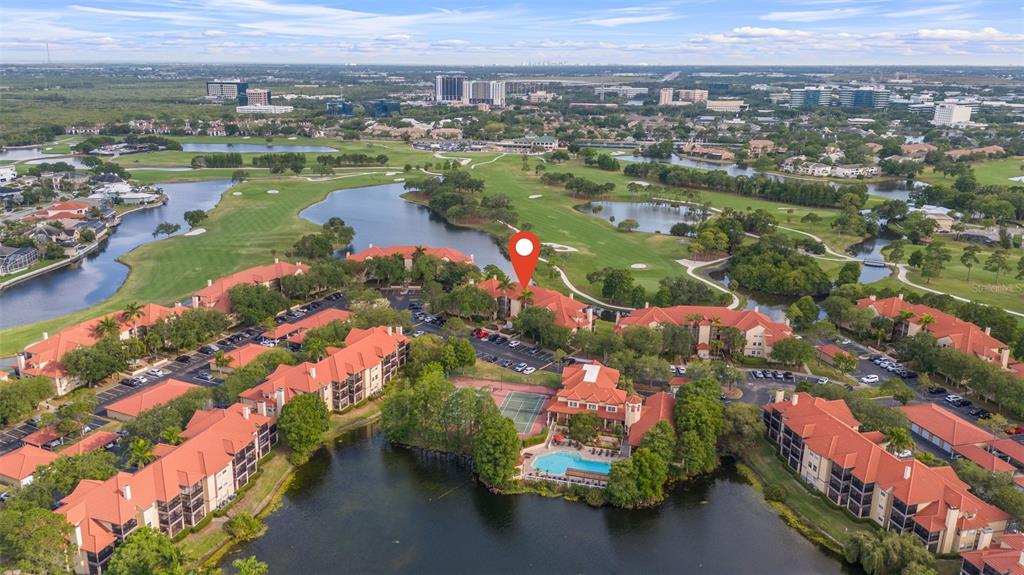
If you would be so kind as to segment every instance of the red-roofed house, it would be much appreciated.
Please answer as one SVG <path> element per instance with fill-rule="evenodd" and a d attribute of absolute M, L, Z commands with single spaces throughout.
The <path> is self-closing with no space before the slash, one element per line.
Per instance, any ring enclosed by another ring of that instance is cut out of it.
<path fill-rule="evenodd" d="M 62 444 L 64 435 L 58 432 L 54 425 L 49 425 L 25 436 L 20 440 L 25 444 L 31 445 L 36 447 L 52 449 Z"/>
<path fill-rule="evenodd" d="M 294 323 L 286 323 L 279 325 L 265 336 L 278 340 L 286 338 L 291 342 L 300 343 L 304 338 L 304 333 L 309 330 L 321 327 L 335 321 L 347 321 L 351 316 L 351 312 L 334 308 L 329 308 L 308 316 Z"/>
<path fill-rule="evenodd" d="M 858 307 L 869 309 L 876 315 L 887 317 L 895 322 L 894 336 L 912 336 L 924 329 L 932 334 L 940 346 L 954 348 L 961 352 L 999 365 L 1004 369 L 1009 369 L 1010 350 L 1006 344 L 991 336 L 989 327 L 983 330 L 973 323 L 967 322 L 932 307 L 908 302 L 901 295 L 879 300 L 873 295 L 857 301 Z M 931 323 L 921 323 L 921 318 L 927 316 L 932 318 Z"/>
<path fill-rule="evenodd" d="M 31 445 L 27 444 L 0 456 L 0 482 L 10 485 L 23 486 L 31 484 L 35 470 L 39 467 L 49 464 L 61 456 L 50 451 Z"/>
<path fill-rule="evenodd" d="M 914 459 L 899 459 L 859 430 L 859 424 L 842 400 L 826 400 L 803 393 L 794 393 L 788 402 L 783 399 L 780 392 L 775 401 L 763 406 L 763 418 L 769 440 L 778 445 L 780 455 L 803 480 L 857 517 L 868 517 L 887 530 L 901 533 L 914 532 L 932 553 L 946 553 L 985 549 L 1004 532 L 1010 518 L 1008 514 L 984 502 L 970 492 L 968 486 L 958 478 L 951 467 L 929 467 Z"/>
<path fill-rule="evenodd" d="M 959 448 L 970 445 L 979 446 L 995 440 L 995 436 L 951 412 L 933 403 L 919 403 L 899 407 L 911 422 L 911 431 L 930 442 L 948 454 L 953 455 Z"/>
<path fill-rule="evenodd" d="M 200 386 L 171 378 L 132 394 L 107 406 L 106 411 L 107 416 L 115 420 L 126 421 L 134 418 L 143 412 L 165 404 L 185 394 L 194 389 L 199 389 Z"/>
<path fill-rule="evenodd" d="M 828 365 L 833 365 L 837 356 L 841 356 L 842 354 L 851 355 L 836 344 L 824 344 L 816 346 L 816 355 L 819 360 Z"/>
<path fill-rule="evenodd" d="M 486 292 L 497 301 L 496 319 L 510 320 L 518 316 L 525 307 L 535 307 L 547 309 L 553 313 L 555 324 L 565 327 L 574 332 L 579 329 L 593 330 L 593 309 L 586 304 L 578 301 L 571 295 L 567 296 L 559 292 L 533 285 L 528 289 L 532 297 L 528 304 L 524 303 L 522 295 L 525 290 L 517 283 L 510 283 L 508 287 L 503 287 L 500 281 L 492 277 L 479 283 L 477 287 Z"/>
<path fill-rule="evenodd" d="M 745 334 L 746 340 L 743 351 L 744 355 L 755 357 L 768 357 L 775 342 L 792 337 L 793 333 L 788 324 L 773 321 L 766 315 L 756 310 L 732 310 L 724 307 L 706 306 L 676 306 L 667 308 L 655 307 L 648 307 L 634 311 L 630 316 L 619 318 L 615 329 L 622 330 L 629 326 L 657 327 L 666 324 L 689 326 L 694 335 L 696 355 L 705 359 L 711 357 L 712 343 L 720 338 L 719 332 L 722 327 L 736 328 Z"/>
<path fill-rule="evenodd" d="M 408 339 L 402 333 L 401 328 L 376 327 L 368 329 L 352 329 L 346 338 L 344 348 L 332 350 L 327 357 L 316 363 L 306 362 L 295 366 L 281 365 L 262 383 L 240 394 L 240 400 L 245 404 L 279 415 L 282 407 L 294 396 L 304 393 L 317 393 L 331 410 L 340 411 L 379 393 L 405 362 L 408 354 Z"/>
<path fill-rule="evenodd" d="M 1024 575 L 1024 534 L 1005 534 L 999 542 L 986 549 L 961 553 L 963 559 L 960 572 L 961 575 Z"/>
<path fill-rule="evenodd" d="M 473 255 L 466 256 L 457 250 L 446 247 L 416 246 L 398 246 L 376 247 L 371 244 L 368 248 L 360 252 L 348 255 L 347 259 L 359 262 L 363 262 L 374 258 L 398 256 L 402 258 L 406 270 L 411 270 L 414 258 L 420 254 L 435 257 L 445 262 L 465 263 L 474 264 L 474 259 Z"/>
<path fill-rule="evenodd" d="M 57 453 L 61 456 L 72 456 L 86 454 L 109 446 L 118 440 L 119 436 L 116 433 L 108 431 L 98 431 L 89 435 L 77 442 L 61 449 Z"/>
<path fill-rule="evenodd" d="M 208 286 L 194 293 L 192 300 L 192 306 L 196 308 L 216 309 L 225 313 L 230 313 L 230 301 L 228 292 L 231 288 L 244 284 L 265 286 L 271 289 L 280 290 L 280 278 L 291 275 L 300 275 L 309 271 L 310 267 L 300 262 L 295 264 L 280 261 L 276 257 L 273 264 L 249 268 L 215 280 L 208 280 Z"/>
<path fill-rule="evenodd" d="M 197 412 L 182 433 L 183 442 L 180 446 L 157 445 L 158 459 L 133 474 L 121 472 L 106 481 L 84 480 L 68 495 L 62 499 L 55 512 L 64 516 L 74 529 L 72 539 L 79 549 L 74 566 L 75 573 L 97 575 L 103 572 L 115 547 L 137 528 L 145 526 L 155 528 L 170 536 L 199 523 L 203 518 L 228 502 L 238 489 L 245 485 L 257 470 L 257 461 L 268 453 L 276 438 L 276 430 L 272 418 L 252 412 L 249 407 L 236 404 L 228 408 Z"/>
<path fill-rule="evenodd" d="M 71 218 L 82 219 L 93 206 L 84 202 L 68 201 L 56 203 L 36 211 L 33 215 L 38 219 L 47 219 Z"/>

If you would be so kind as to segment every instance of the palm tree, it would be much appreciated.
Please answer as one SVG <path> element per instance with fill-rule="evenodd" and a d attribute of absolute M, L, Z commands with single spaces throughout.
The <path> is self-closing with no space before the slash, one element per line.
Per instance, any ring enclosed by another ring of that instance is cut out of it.
<path fill-rule="evenodd" d="M 970 278 L 973 266 L 979 262 L 978 254 L 981 249 L 977 246 L 972 245 L 965 248 L 960 258 L 960 263 L 967 268 L 967 281 L 970 281 Z"/>
<path fill-rule="evenodd" d="M 522 303 L 524 308 L 531 304 L 534 300 L 534 296 L 533 292 L 528 289 L 524 287 L 524 288 L 520 295 L 520 299 Z"/>
<path fill-rule="evenodd" d="M 128 322 L 131 326 L 131 331 L 132 335 L 136 335 L 136 320 L 144 315 L 143 306 L 133 302 L 132 302 L 125 305 L 125 307 L 121 314 L 123 321 Z"/>
<path fill-rule="evenodd" d="M 105 337 L 117 334 L 120 330 L 120 325 L 117 320 L 110 316 L 107 316 L 97 321 L 96 325 L 93 328 L 93 332 L 95 336 L 101 339 Z"/>
<path fill-rule="evenodd" d="M 513 283 L 511 279 L 507 275 L 498 279 L 498 286 L 499 290 L 503 291 L 507 291 L 513 289 Z"/>
<path fill-rule="evenodd" d="M 128 465 L 138 468 L 143 467 L 156 458 L 153 452 L 153 444 L 148 440 L 140 438 L 133 441 L 130 445 L 127 460 Z"/>
<path fill-rule="evenodd" d="M 935 318 L 929 314 L 922 314 L 918 322 L 923 328 L 935 322 Z"/>
<path fill-rule="evenodd" d="M 691 324 L 698 324 L 705 319 L 703 315 L 694 313 L 696 314 L 690 314 L 685 317 Z"/>

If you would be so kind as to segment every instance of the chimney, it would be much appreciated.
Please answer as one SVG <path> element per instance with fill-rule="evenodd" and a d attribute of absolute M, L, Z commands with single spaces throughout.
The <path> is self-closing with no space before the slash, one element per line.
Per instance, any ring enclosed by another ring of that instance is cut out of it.
<path fill-rule="evenodd" d="M 899 300 L 904 300 L 904 294 L 901 293 L 897 296 Z"/>
<path fill-rule="evenodd" d="M 649 302 L 647 302 L 645 301 L 644 307 L 645 309 L 649 308 Z"/>
<path fill-rule="evenodd" d="M 274 257 L 276 258 L 274 258 L 274 263 L 277 264 L 279 263 L 279 258 Z"/>
<path fill-rule="evenodd" d="M 262 416 L 267 417 L 267 405 L 265 401 L 258 401 L 257 404 L 257 413 Z"/>
<path fill-rule="evenodd" d="M 207 287 L 211 287 L 212 285 L 212 279 L 208 279 L 207 282 Z"/>
<path fill-rule="evenodd" d="M 48 340 L 49 336 L 48 332 L 43 331 L 42 336 L 43 340 Z"/>
<path fill-rule="evenodd" d="M 991 327 L 985 327 L 984 331 L 986 335 L 991 335 Z"/>
<path fill-rule="evenodd" d="M 782 403 L 785 399 L 785 391 L 781 389 L 774 391 L 774 403 Z"/>
<path fill-rule="evenodd" d="M 372 243 L 369 243 L 368 246 L 368 248 L 372 248 L 374 247 Z"/>
<path fill-rule="evenodd" d="M 907 465 L 904 469 L 903 477 L 905 480 L 909 480 L 911 476 L 912 472 L 912 467 L 911 465 Z"/>
<path fill-rule="evenodd" d="M 799 397 L 799 393 L 794 393 L 791 397 L 791 404 L 795 406 L 798 405 Z"/>
<path fill-rule="evenodd" d="M 570 291 L 569 297 L 574 300 L 574 293 Z"/>
<path fill-rule="evenodd" d="M 759 305 L 756 305 L 754 308 L 754 310 L 756 313 L 759 312 Z"/>
<path fill-rule="evenodd" d="M 276 414 L 279 416 L 282 408 L 285 403 L 285 394 L 284 389 L 279 387 L 275 391 L 275 395 L 274 395 L 276 406 Z"/>
<path fill-rule="evenodd" d="M 877 296 L 873 294 L 872 294 L 870 295 L 869 296 L 869 300 L 872 301 L 877 301 Z"/>
<path fill-rule="evenodd" d="M 317 376 L 316 370 L 316 366 L 315 365 L 311 365 L 308 370 L 308 375 L 309 373 L 310 378 L 315 380 Z"/>
<path fill-rule="evenodd" d="M 19 372 L 23 371 L 26 367 L 26 357 L 24 353 L 19 353 L 17 356 L 17 364 Z"/>
<path fill-rule="evenodd" d="M 399 335 L 403 335 L 404 329 L 402 326 L 396 326 L 395 329 L 395 333 Z"/>
<path fill-rule="evenodd" d="M 122 487 L 121 491 L 123 496 L 125 500 L 131 500 L 132 496 L 131 486 L 126 484 Z"/>
<path fill-rule="evenodd" d="M 393 335 L 393 327 L 391 326 L 386 326 L 386 331 L 388 335 Z"/>

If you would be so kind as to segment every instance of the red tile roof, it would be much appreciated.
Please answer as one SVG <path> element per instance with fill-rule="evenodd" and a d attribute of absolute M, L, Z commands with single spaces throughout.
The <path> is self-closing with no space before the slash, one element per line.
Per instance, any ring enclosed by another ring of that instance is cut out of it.
<path fill-rule="evenodd" d="M 98 431 L 87 436 L 82 440 L 61 449 L 57 453 L 61 456 L 71 456 L 80 455 L 98 450 L 117 440 L 119 436 L 116 433 L 108 431 Z"/>
<path fill-rule="evenodd" d="M 834 344 L 824 344 L 816 347 L 817 352 L 822 355 L 830 359 L 834 359 L 838 353 L 847 353 L 842 348 Z"/>
<path fill-rule="evenodd" d="M 624 420 L 624 411 L 628 393 L 617 387 L 620 375 L 619 371 L 597 362 L 586 364 L 575 364 L 564 369 L 562 376 L 563 388 L 558 391 L 548 410 L 555 413 L 572 414 L 587 411 L 593 412 L 605 419 Z M 598 404 L 599 408 L 596 412 L 587 408 L 586 403 Z M 568 401 L 580 402 L 578 407 L 569 407 Z M 607 405 L 615 408 L 614 413 L 606 410 Z"/>
<path fill-rule="evenodd" d="M 251 342 L 243 346 L 225 353 L 225 357 L 231 358 L 231 362 L 227 366 L 232 369 L 237 369 L 245 366 L 249 364 L 262 354 L 270 351 L 270 348 Z M 210 363 L 212 366 L 216 360 L 211 358 Z"/>
<path fill-rule="evenodd" d="M 348 255 L 347 259 L 361 262 L 376 257 L 384 257 L 398 255 L 405 259 L 411 259 L 418 249 L 422 249 L 423 253 L 446 261 L 466 263 L 473 263 L 473 257 L 464 255 L 457 250 L 446 247 L 416 246 L 409 245 L 405 246 L 399 245 L 398 246 L 376 247 L 372 246 L 360 252 Z"/>
<path fill-rule="evenodd" d="M 11 480 L 19 483 L 33 474 L 38 467 L 50 464 L 61 456 L 57 454 L 28 444 L 0 456 L 0 475 Z"/>
<path fill-rule="evenodd" d="M 308 316 L 294 323 L 286 323 L 279 325 L 267 335 L 274 339 L 280 339 L 298 332 L 303 332 L 326 325 L 334 321 L 347 321 L 351 315 L 351 312 L 334 308 L 329 308 Z"/>
<path fill-rule="evenodd" d="M 1004 534 L 999 542 L 984 550 L 968 551 L 961 554 L 962 558 L 982 571 L 998 573 L 1005 575 L 1024 575 L 1024 534 Z M 990 569 L 985 569 L 986 564 Z"/>
<path fill-rule="evenodd" d="M 167 403 L 181 396 L 194 389 L 198 389 L 200 386 L 172 378 L 137 392 L 107 406 L 106 410 L 108 414 L 114 412 L 131 417 L 136 417 L 141 413 Z"/>
<path fill-rule="evenodd" d="M 1003 439 L 998 439 L 990 443 L 991 447 L 1009 458 L 1022 464 L 1024 464 L 1024 446 L 1012 439 L 1005 438 Z"/>
<path fill-rule="evenodd" d="M 956 453 L 974 463 L 991 472 L 1004 473 L 1013 473 L 1017 470 L 1014 466 L 999 458 L 991 452 L 979 446 L 973 445 L 963 445 L 955 448 Z"/>
<path fill-rule="evenodd" d="M 591 326 L 591 320 L 586 311 L 588 305 L 556 291 L 536 286 L 530 286 L 529 290 L 532 294 L 532 300 L 529 306 L 542 308 L 550 310 L 554 315 L 554 321 L 558 325 L 572 329 L 584 328 L 588 330 Z M 479 283 L 477 287 L 485 291 L 494 298 L 503 297 L 511 299 L 520 299 L 524 290 L 518 283 L 512 283 L 509 288 L 502 289 L 498 280 L 492 277 Z"/>
<path fill-rule="evenodd" d="M 630 426 L 628 439 L 630 446 L 639 446 L 644 435 L 659 422 L 664 420 L 674 424 L 674 417 L 675 397 L 669 393 L 662 391 L 647 398 L 642 408 L 640 419 Z"/>
<path fill-rule="evenodd" d="M 22 438 L 22 442 L 26 444 L 32 445 L 37 447 L 41 447 L 57 439 L 60 439 L 64 436 L 57 432 L 55 426 L 51 425 L 40 429 Z"/>
<path fill-rule="evenodd" d="M 993 441 L 995 436 L 934 403 L 919 403 L 899 407 L 910 421 L 954 447 L 973 444 L 978 445 Z"/>
<path fill-rule="evenodd" d="M 777 341 L 791 337 L 793 333 L 789 326 L 784 323 L 772 321 L 767 315 L 754 310 L 732 310 L 724 307 L 710 306 L 675 306 L 671 307 L 651 307 L 635 310 L 630 316 L 620 318 L 615 329 L 621 329 L 627 326 L 636 325 L 650 327 L 667 323 L 678 325 L 690 325 L 694 323 L 701 325 L 716 325 L 733 327 L 746 332 L 757 327 L 763 327 L 765 342 L 770 345 Z"/>
<path fill-rule="evenodd" d="M 231 288 L 244 284 L 256 285 L 276 280 L 289 275 L 298 275 L 309 271 L 310 267 L 304 264 L 292 264 L 288 262 L 277 261 L 272 264 L 249 268 L 215 280 L 208 286 L 194 293 L 199 297 L 201 306 L 215 309 L 225 312 L 230 312 L 230 302 L 227 294 Z"/>

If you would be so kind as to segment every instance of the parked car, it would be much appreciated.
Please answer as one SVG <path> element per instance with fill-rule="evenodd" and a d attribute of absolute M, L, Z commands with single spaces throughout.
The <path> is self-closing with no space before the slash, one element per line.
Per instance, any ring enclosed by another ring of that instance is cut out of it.
<path fill-rule="evenodd" d="M 860 379 L 861 382 L 866 384 L 877 383 L 879 380 L 879 376 L 874 374 L 870 374 L 865 376 Z"/>
<path fill-rule="evenodd" d="M 947 389 L 943 387 L 939 386 L 931 386 L 926 390 L 929 395 L 939 395 L 947 393 Z"/>
<path fill-rule="evenodd" d="M 202 371 L 197 374 L 197 378 L 206 381 L 213 381 L 214 377 L 209 372 L 205 371 Z"/>
<path fill-rule="evenodd" d="M 521 362 L 514 366 L 514 371 L 518 372 L 522 372 L 529 365 L 524 362 Z"/>
<path fill-rule="evenodd" d="M 949 394 L 945 396 L 944 401 L 951 404 L 955 404 L 963 399 L 962 396 L 955 394 Z"/>
<path fill-rule="evenodd" d="M 972 401 L 965 399 L 961 399 L 954 404 L 956 405 L 954 406 L 962 408 L 969 407 L 974 404 L 973 403 Z"/>
<path fill-rule="evenodd" d="M 680 376 L 686 376 L 686 366 L 682 365 L 672 365 L 672 369 L 675 375 Z"/>
<path fill-rule="evenodd" d="M 156 368 L 152 368 L 154 369 L 148 369 L 146 373 L 154 377 L 161 377 L 166 374 L 163 370 Z"/>
<path fill-rule="evenodd" d="M 821 377 L 817 379 L 816 383 L 820 385 L 828 384 L 830 380 L 829 379 L 828 377 Z"/>
<path fill-rule="evenodd" d="M 521 342 L 518 340 L 512 340 L 508 342 L 508 347 L 511 348 L 516 348 L 520 346 Z"/>
<path fill-rule="evenodd" d="M 753 378 L 757 379 L 761 379 L 763 376 L 761 371 L 759 370 L 752 370 L 750 373 Z"/>
<path fill-rule="evenodd" d="M 178 363 L 187 364 L 191 361 L 191 356 L 187 355 L 181 355 L 177 357 L 175 361 Z"/>
<path fill-rule="evenodd" d="M 787 381 L 793 381 L 795 378 L 793 374 L 792 373 L 787 371 L 788 372 L 783 372 L 783 379 Z"/>
<path fill-rule="evenodd" d="M 421 330 L 417 330 L 410 335 L 414 338 L 419 337 L 425 334 L 425 332 Z"/>
<path fill-rule="evenodd" d="M 1024 433 L 1024 426 L 1018 426 L 1008 428 L 1004 430 L 1008 435 L 1018 435 Z"/>
<path fill-rule="evenodd" d="M 521 372 L 525 375 L 530 375 L 536 372 L 536 368 L 527 366 L 529 367 L 527 367 Z"/>
<path fill-rule="evenodd" d="M 205 345 L 199 348 L 199 352 L 205 355 L 212 355 L 221 350 L 217 345 L 209 344 L 210 345 Z"/>
<path fill-rule="evenodd" d="M 987 410 L 982 409 L 980 413 L 978 413 L 975 417 L 980 420 L 989 419 L 992 417 L 992 414 Z"/>

